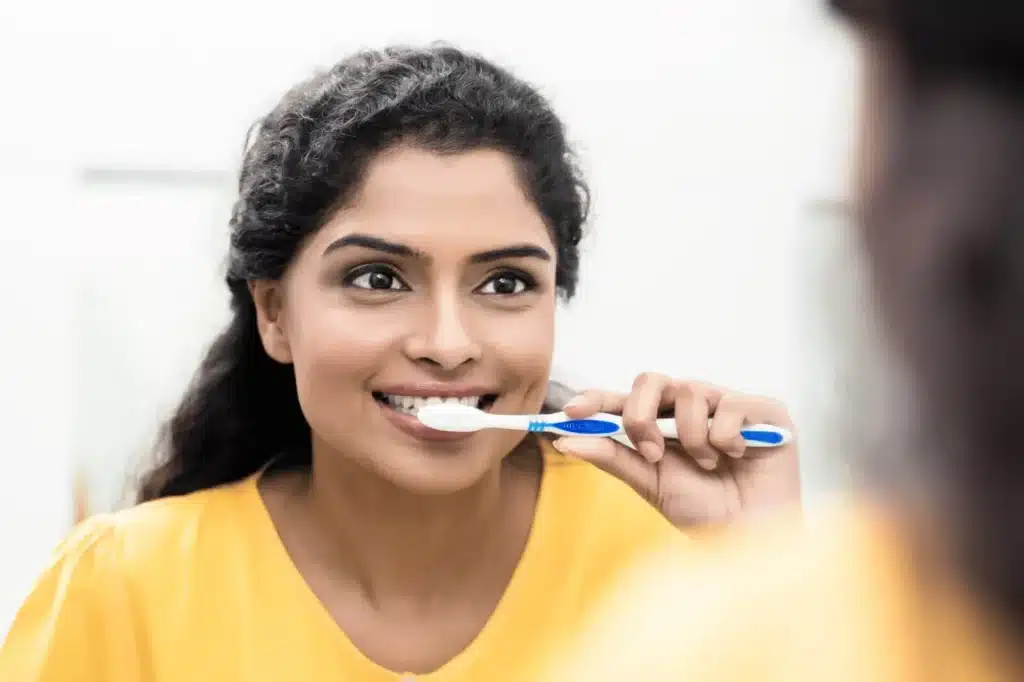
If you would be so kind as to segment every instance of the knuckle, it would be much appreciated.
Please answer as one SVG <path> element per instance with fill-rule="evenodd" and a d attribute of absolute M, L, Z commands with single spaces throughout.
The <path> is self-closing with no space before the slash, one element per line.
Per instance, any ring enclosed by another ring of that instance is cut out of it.
<path fill-rule="evenodd" d="M 643 372 L 635 377 L 632 386 L 633 390 L 637 390 L 649 384 L 655 380 L 656 374 L 649 372 Z"/>
<path fill-rule="evenodd" d="M 712 433 L 709 437 L 709 442 L 711 446 L 718 450 L 724 450 L 730 448 L 733 444 L 736 434 L 732 433 Z"/>
<path fill-rule="evenodd" d="M 723 398 L 719 406 L 720 410 L 724 408 L 729 410 L 746 414 L 756 413 L 774 419 L 788 420 L 788 410 L 784 403 L 779 400 L 773 398 L 762 396 L 739 394 L 733 394 Z"/>
<path fill-rule="evenodd" d="M 745 415 L 752 412 L 758 411 L 758 406 L 763 404 L 759 398 L 738 393 L 730 393 L 721 398 L 716 409 L 716 414 L 720 414 L 726 412 Z"/>
<path fill-rule="evenodd" d="M 698 382 L 686 380 L 678 380 L 673 382 L 674 389 L 678 398 L 691 399 L 703 393 L 703 389 Z"/>
<path fill-rule="evenodd" d="M 635 390 L 652 385 L 665 387 L 672 384 L 672 379 L 666 375 L 654 372 L 643 372 L 634 379 L 633 388 Z"/>
<path fill-rule="evenodd" d="M 628 431 L 640 433 L 646 432 L 652 424 L 650 421 L 636 415 L 628 415 L 623 418 L 623 426 Z"/>
<path fill-rule="evenodd" d="M 708 442 L 707 433 L 693 429 L 689 429 L 680 433 L 680 443 L 688 450 L 696 450 L 706 446 Z"/>
<path fill-rule="evenodd" d="M 728 392 L 720 397 L 719 404 L 729 405 L 734 404 L 739 404 L 749 399 L 749 396 L 741 393 L 733 392 Z"/>

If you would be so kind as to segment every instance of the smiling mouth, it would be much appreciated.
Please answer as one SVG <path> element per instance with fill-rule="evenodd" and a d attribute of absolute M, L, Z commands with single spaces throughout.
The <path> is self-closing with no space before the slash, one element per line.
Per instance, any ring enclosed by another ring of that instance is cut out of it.
<path fill-rule="evenodd" d="M 485 394 L 476 396 L 456 397 L 432 396 L 428 397 L 418 396 L 408 396 L 375 391 L 371 394 L 378 403 L 397 412 L 414 416 L 423 407 L 427 405 L 448 403 L 464 405 L 486 411 L 493 406 L 499 394 Z"/>

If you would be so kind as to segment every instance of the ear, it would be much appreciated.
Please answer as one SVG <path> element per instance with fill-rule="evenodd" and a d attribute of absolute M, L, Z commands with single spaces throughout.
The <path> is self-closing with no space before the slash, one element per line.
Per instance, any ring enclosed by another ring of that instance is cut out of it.
<path fill-rule="evenodd" d="M 258 330 L 265 350 L 269 356 L 280 363 L 287 364 L 292 363 L 292 355 L 283 313 L 284 307 L 284 294 L 282 281 L 257 280 L 248 282 L 249 290 L 255 305 Z"/>

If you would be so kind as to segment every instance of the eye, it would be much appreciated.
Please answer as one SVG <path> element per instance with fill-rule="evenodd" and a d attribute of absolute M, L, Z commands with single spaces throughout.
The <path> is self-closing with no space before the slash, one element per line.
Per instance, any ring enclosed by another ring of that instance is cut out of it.
<path fill-rule="evenodd" d="M 506 272 L 495 275 L 488 280 L 480 287 L 479 292 L 486 295 L 511 296 L 523 293 L 534 288 L 535 284 L 532 279 L 524 274 L 519 274 L 510 272 Z"/>
<path fill-rule="evenodd" d="M 409 289 L 391 268 L 384 266 L 378 265 L 358 269 L 347 276 L 344 281 L 344 285 L 359 289 L 375 291 L 404 291 Z"/>

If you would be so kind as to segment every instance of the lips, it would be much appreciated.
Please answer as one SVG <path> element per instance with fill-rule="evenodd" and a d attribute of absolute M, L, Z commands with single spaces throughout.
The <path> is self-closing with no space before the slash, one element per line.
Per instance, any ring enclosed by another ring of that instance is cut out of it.
<path fill-rule="evenodd" d="M 437 396 L 410 396 L 401 394 L 379 393 L 374 392 L 374 396 L 386 420 L 400 431 L 420 442 L 428 443 L 453 443 L 470 439 L 474 434 L 470 432 L 451 432 L 435 430 L 422 423 L 414 414 L 421 405 L 430 404 L 431 399 L 437 402 L 446 402 L 451 401 L 482 406 L 493 404 L 495 394 L 476 396 L 463 396 L 458 398 Z M 406 402 L 406 398 L 415 399 Z"/>
<path fill-rule="evenodd" d="M 472 437 L 472 433 L 445 432 L 433 429 L 420 422 L 416 415 L 419 409 L 430 404 L 454 403 L 486 410 L 494 405 L 500 395 L 491 384 L 457 384 L 445 382 L 418 382 L 412 383 L 379 385 L 372 388 L 372 395 L 388 422 L 404 433 L 420 441 L 437 442 L 460 441 Z"/>

